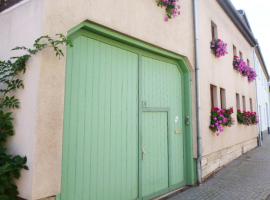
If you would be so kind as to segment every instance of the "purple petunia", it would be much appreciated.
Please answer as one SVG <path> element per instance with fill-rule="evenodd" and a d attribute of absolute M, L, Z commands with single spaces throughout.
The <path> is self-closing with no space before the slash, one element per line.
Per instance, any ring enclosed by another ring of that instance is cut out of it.
<path fill-rule="evenodd" d="M 166 16 L 164 17 L 164 21 L 168 21 L 169 19 L 177 17 L 179 14 L 180 16 L 180 5 L 179 5 L 176 3 L 180 0 L 157 0 L 157 5 L 161 7 L 165 7 L 166 12 Z"/>
<path fill-rule="evenodd" d="M 218 135 L 222 132 L 224 131 L 224 127 L 230 127 L 233 123 L 232 115 L 233 111 L 233 109 L 232 108 L 228 109 L 213 108 L 211 111 L 210 124 L 209 128 Z"/>
<path fill-rule="evenodd" d="M 227 44 L 220 39 L 218 39 L 216 40 L 211 42 L 211 48 L 214 52 L 216 57 L 218 57 L 218 58 L 226 55 L 227 53 L 228 55 L 227 48 Z"/>
<path fill-rule="evenodd" d="M 242 75 L 248 77 L 248 81 L 251 82 L 255 80 L 257 76 L 256 71 L 251 67 L 242 59 L 237 56 L 234 56 L 233 65 L 234 69 L 240 72 L 241 74 Z"/>

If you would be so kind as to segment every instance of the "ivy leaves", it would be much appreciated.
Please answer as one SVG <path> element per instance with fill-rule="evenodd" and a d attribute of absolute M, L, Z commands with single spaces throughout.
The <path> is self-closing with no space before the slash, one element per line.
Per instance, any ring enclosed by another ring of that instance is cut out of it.
<path fill-rule="evenodd" d="M 46 36 L 42 36 L 36 39 L 34 43 L 32 48 L 28 48 L 24 46 L 15 47 L 12 51 L 16 51 L 23 52 L 23 55 L 10 58 L 10 60 L 4 61 L 0 61 L 0 109 L 19 108 L 19 102 L 14 95 L 10 96 L 10 92 L 12 94 L 19 89 L 24 89 L 23 81 L 19 77 L 20 74 L 24 74 L 26 70 L 26 64 L 31 57 L 46 48 L 52 48 L 58 58 L 61 58 L 64 54 L 62 48 L 63 45 L 72 46 L 71 42 L 62 34 L 56 34 L 56 39 L 53 38 L 47 35 Z"/>
<path fill-rule="evenodd" d="M 14 135 L 13 120 L 12 113 L 10 112 L 5 112 L 1 110 L 0 111 L 0 149 L 3 146 L 6 141 L 8 137 Z M 1 159 L 0 161 L 1 163 Z"/>
<path fill-rule="evenodd" d="M 64 54 L 61 46 L 72 46 L 71 42 L 62 34 L 58 34 L 53 38 L 47 35 L 37 38 L 34 43 L 32 48 L 28 48 L 24 46 L 16 47 L 11 51 L 17 51 L 22 54 L 21 56 L 11 57 L 9 60 L 3 61 L 0 60 L 0 200 L 16 200 L 18 193 L 17 187 L 14 181 L 20 177 L 20 173 L 22 169 L 28 169 L 27 165 L 26 167 L 27 158 L 16 155 L 15 156 L 8 154 L 6 149 L 5 144 L 9 137 L 15 134 L 14 126 L 13 111 L 20 107 L 20 102 L 16 95 L 17 91 L 24 88 L 22 76 L 26 71 L 27 67 L 27 63 L 31 57 L 35 55 L 46 48 L 51 48 L 54 52 L 56 57 L 61 58 Z"/>
<path fill-rule="evenodd" d="M 14 179 L 19 179 L 21 169 L 26 169 L 27 171 L 28 167 L 26 165 L 26 161 L 27 161 L 26 157 L 16 156 L 14 156 L 6 154 L 5 149 L 0 149 L 0 199 L 3 200 L 17 200 L 18 190 L 17 192 L 17 187 L 14 182 Z"/>

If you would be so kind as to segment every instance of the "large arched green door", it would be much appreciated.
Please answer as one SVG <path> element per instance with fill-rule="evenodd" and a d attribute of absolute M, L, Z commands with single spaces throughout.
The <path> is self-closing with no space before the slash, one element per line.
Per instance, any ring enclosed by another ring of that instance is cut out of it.
<path fill-rule="evenodd" d="M 83 31 L 72 37 L 73 47 L 69 48 L 66 73 L 66 82 L 63 153 L 62 188 L 58 199 L 65 200 L 127 200 L 148 199 L 167 192 L 185 185 L 184 139 L 183 108 L 183 81 L 182 74 L 176 61 L 135 48 L 93 33 Z"/>

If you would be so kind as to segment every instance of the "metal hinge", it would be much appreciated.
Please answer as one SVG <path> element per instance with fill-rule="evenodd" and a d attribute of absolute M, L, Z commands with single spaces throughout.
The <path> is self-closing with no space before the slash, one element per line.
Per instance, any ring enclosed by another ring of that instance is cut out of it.
<path fill-rule="evenodd" d="M 191 117 L 187 116 L 185 118 L 185 125 L 188 125 L 186 126 L 190 125 L 190 118 Z"/>

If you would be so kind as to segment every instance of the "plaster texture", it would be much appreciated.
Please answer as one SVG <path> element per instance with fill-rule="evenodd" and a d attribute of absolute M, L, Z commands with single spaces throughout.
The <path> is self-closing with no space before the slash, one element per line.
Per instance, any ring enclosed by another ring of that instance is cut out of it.
<path fill-rule="evenodd" d="M 175 19 L 164 22 L 163 18 L 165 13 L 164 9 L 156 6 L 156 2 L 143 0 L 131 1 L 121 0 L 115 1 L 101 0 L 97 1 L 91 0 L 45 0 L 25 0 L 19 5 L 0 14 L 0 38 L 6 38 L 1 40 L 0 57 L 7 58 L 13 54 L 6 50 L 18 45 L 25 45 L 30 46 L 36 38 L 42 35 L 61 33 L 67 35 L 69 31 L 84 21 L 90 21 L 110 28 L 114 30 L 143 41 L 186 57 L 192 76 L 193 117 L 192 121 L 194 133 L 194 157 L 196 157 L 196 142 L 194 66 L 194 42 L 192 1 L 181 1 L 181 15 Z M 65 73 L 66 57 L 59 59 L 54 56 L 52 50 L 45 50 L 30 61 L 25 78 L 25 89 L 18 94 L 22 102 L 21 108 L 16 115 L 16 128 L 17 134 L 10 140 L 10 151 L 27 156 L 30 170 L 23 172 L 23 176 L 18 183 L 21 197 L 30 200 L 40 199 L 59 194 L 61 189 L 61 169 L 62 147 L 64 102 L 65 90 Z M 258 130 L 256 126 L 247 127 L 238 125 L 236 121 L 234 126 L 225 130 L 223 134 L 218 137 L 209 130 L 210 100 L 210 84 L 226 89 L 227 99 L 227 107 L 235 107 L 235 92 L 246 96 L 246 99 L 252 98 L 254 102 L 254 109 L 256 100 L 255 83 L 250 83 L 232 68 L 232 47 L 233 43 L 253 64 L 252 48 L 221 8 L 214 0 L 204 0 L 200 5 L 200 41 L 199 45 L 201 54 L 200 59 L 200 72 L 201 112 L 203 147 L 203 155 L 204 159 L 232 146 L 256 140 Z M 223 58 L 218 59 L 214 57 L 210 50 L 211 32 L 211 19 L 217 24 L 219 36 L 228 43 L 229 54 Z M 212 167 L 210 171 L 214 171 L 217 167 Z"/>
<path fill-rule="evenodd" d="M 24 156 L 26 155 L 28 160 L 27 164 L 30 170 L 26 171 L 22 171 L 22 178 L 19 180 L 18 185 L 21 196 L 27 199 L 32 199 L 32 192 L 34 189 L 33 180 L 35 175 L 36 151 L 36 143 L 39 133 L 37 129 L 37 118 L 39 110 L 38 105 L 39 100 L 38 95 L 40 77 L 41 57 L 43 57 L 39 54 L 29 61 L 27 73 L 24 76 L 25 89 L 21 91 L 17 94 L 21 102 L 21 108 L 15 113 L 15 127 L 16 135 L 10 139 L 8 146 L 11 153 L 18 154 Z M 9 51 L 14 47 L 23 45 L 30 47 L 36 38 L 42 35 L 43 31 L 42 25 L 43 27 L 44 7 L 42 0 L 36 1 L 26 1 L 21 4 L 2 13 L 0 15 L 0 59 L 7 59 L 13 56 L 19 55 L 23 52 L 19 52 Z"/>
<path fill-rule="evenodd" d="M 0 14 L 0 38 L 6 38 L 0 51 L 0 57 L 6 58 L 10 56 L 10 52 L 6 53 L 6 49 L 9 49 L 17 45 L 31 45 L 36 38 L 42 35 L 53 35 L 60 33 L 67 35 L 70 30 L 85 21 L 91 21 L 110 28 L 114 30 L 159 47 L 176 53 L 186 57 L 187 61 L 190 65 L 190 69 L 192 73 L 192 80 L 194 77 L 194 63 L 192 2 L 188 1 L 181 2 L 181 7 L 182 11 L 181 16 L 167 22 L 163 21 L 165 10 L 157 7 L 155 1 L 127 1 L 123 0 L 113 1 L 102 0 L 98 1 L 90 0 L 79 0 L 75 1 L 67 0 L 25 0 L 24 2 Z M 39 199 L 55 195 L 60 193 L 61 185 L 61 168 L 62 146 L 63 122 L 65 87 L 65 73 L 66 57 L 59 59 L 52 55 L 52 50 L 45 50 L 32 60 L 29 64 L 29 70 L 26 75 L 25 80 L 25 88 L 19 96 L 22 101 L 22 107 L 16 116 L 16 126 L 17 134 L 11 139 L 11 151 L 21 154 L 27 154 L 30 171 L 24 172 L 19 184 L 20 194 L 21 197 L 29 200 Z M 193 107 L 193 112 L 195 117 L 195 107 Z M 193 97 L 194 95 L 194 83 L 193 85 Z M 193 100 L 195 105 L 195 97 Z"/>
<path fill-rule="evenodd" d="M 253 110 L 256 111 L 256 88 L 255 81 L 250 83 L 248 82 L 247 78 L 240 75 L 237 71 L 233 69 L 233 45 L 237 46 L 237 52 L 241 51 L 245 60 L 249 59 L 251 64 L 253 62 L 253 47 L 248 43 L 240 32 L 216 1 L 206 0 L 200 4 L 200 44 L 199 44 L 201 53 L 200 74 L 200 91 L 202 95 L 200 100 L 201 104 L 201 124 L 203 152 L 203 159 L 216 155 L 219 151 L 224 150 L 235 145 L 250 141 L 256 140 L 258 133 L 258 126 L 246 126 L 238 124 L 236 114 L 237 114 L 236 101 L 236 93 L 240 93 L 240 98 L 244 95 L 246 99 L 246 109 L 250 111 L 249 98 L 252 98 L 253 102 Z M 218 136 L 209 129 L 209 120 L 211 108 L 211 103 L 210 84 L 217 86 L 218 92 L 217 91 L 218 107 L 221 107 L 220 100 L 220 88 L 224 88 L 226 91 L 226 107 L 228 108 L 233 107 L 234 111 L 233 117 L 235 120 L 233 127 L 225 128 L 225 131 Z M 217 25 L 218 37 L 227 43 L 228 47 L 228 53 L 225 57 L 218 58 L 211 52 L 210 43 L 212 39 L 211 30 L 211 20 Z M 208 172 L 202 174 L 205 176 L 212 172 L 220 166 L 218 159 L 216 161 Z M 243 106 L 241 98 L 241 107 Z"/>

